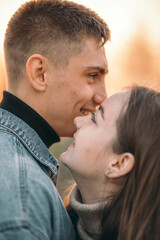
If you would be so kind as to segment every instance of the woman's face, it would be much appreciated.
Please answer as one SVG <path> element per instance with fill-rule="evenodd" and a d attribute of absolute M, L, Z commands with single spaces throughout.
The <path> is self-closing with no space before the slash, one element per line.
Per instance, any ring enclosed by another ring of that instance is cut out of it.
<path fill-rule="evenodd" d="M 116 121 L 118 117 L 125 102 L 128 103 L 128 91 L 124 91 L 113 95 L 103 102 L 101 106 L 98 111 L 94 115 L 90 115 L 83 117 L 79 117 L 75 118 L 75 123 L 77 130 L 74 135 L 74 143 L 69 146 L 67 151 L 61 155 L 60 159 L 64 165 L 68 167 L 73 175 L 74 176 L 81 176 L 79 177 L 94 179 L 100 177 L 104 177 L 104 172 L 106 171 L 108 163 L 112 160 L 117 156 L 112 150 L 112 143 L 116 137 Z"/>

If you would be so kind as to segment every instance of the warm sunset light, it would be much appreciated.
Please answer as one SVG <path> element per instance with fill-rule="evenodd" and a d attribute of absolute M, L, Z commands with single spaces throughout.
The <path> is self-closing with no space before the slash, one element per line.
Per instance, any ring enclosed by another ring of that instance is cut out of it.
<path fill-rule="evenodd" d="M 139 83 L 158 88 L 160 84 L 160 31 L 160 1 L 158 0 L 117 0 L 75 0 L 75 1 L 95 10 L 108 24 L 112 33 L 112 41 L 106 47 L 106 53 L 109 64 L 109 75 L 106 80 L 108 91 L 108 95 L 123 88 L 131 83 Z M 0 73 L 1 77 L 0 86 L 0 99 L 1 97 L 2 91 L 5 87 L 4 80 L 4 66 L 2 65 L 3 61 L 3 43 L 4 35 L 8 20 L 17 8 L 26 1 L 22 0 L 2 0 L 0 3 L 1 28 L 0 35 L 0 52 L 1 56 L 0 67 Z"/>

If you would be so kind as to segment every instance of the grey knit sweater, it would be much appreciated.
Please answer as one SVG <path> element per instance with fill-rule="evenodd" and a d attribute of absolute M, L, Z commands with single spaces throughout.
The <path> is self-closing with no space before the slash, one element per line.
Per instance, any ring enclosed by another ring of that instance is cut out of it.
<path fill-rule="evenodd" d="M 75 186 L 72 191 L 70 195 L 70 204 L 72 208 L 76 211 L 79 217 L 77 228 L 78 232 L 79 235 L 82 240 L 99 240 L 102 232 L 101 221 L 104 208 L 108 205 L 109 202 L 108 201 L 90 204 L 83 204 L 82 202 L 80 193 L 77 186 Z"/>

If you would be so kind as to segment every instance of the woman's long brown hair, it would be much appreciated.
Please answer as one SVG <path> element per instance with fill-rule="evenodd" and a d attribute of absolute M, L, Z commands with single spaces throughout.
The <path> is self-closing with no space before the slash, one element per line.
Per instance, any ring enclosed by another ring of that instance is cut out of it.
<path fill-rule="evenodd" d="M 113 145 L 114 152 L 118 153 L 131 152 L 135 157 L 135 165 L 132 171 L 126 177 L 123 187 L 117 195 L 113 196 L 113 200 L 109 210 L 108 207 L 104 213 L 102 224 L 103 228 L 103 232 L 101 240 L 160 240 L 160 93 L 153 90 L 142 87 L 134 87 L 131 91 L 129 102 L 126 111 L 121 114 L 117 122 L 117 138 Z"/>

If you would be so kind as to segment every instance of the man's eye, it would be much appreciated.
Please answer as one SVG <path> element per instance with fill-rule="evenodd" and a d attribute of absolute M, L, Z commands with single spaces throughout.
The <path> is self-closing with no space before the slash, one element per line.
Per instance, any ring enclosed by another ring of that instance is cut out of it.
<path fill-rule="evenodd" d="M 94 73 L 95 74 L 91 74 L 89 75 L 90 79 L 90 83 L 94 83 L 95 79 L 96 78 L 98 74 Z"/>
<path fill-rule="evenodd" d="M 95 124 L 96 122 L 96 120 L 95 113 L 92 113 L 91 118 L 91 119 Z"/>
<path fill-rule="evenodd" d="M 97 75 L 97 73 L 93 73 L 95 74 L 91 74 L 90 76 L 94 81 L 94 79 Z"/>

